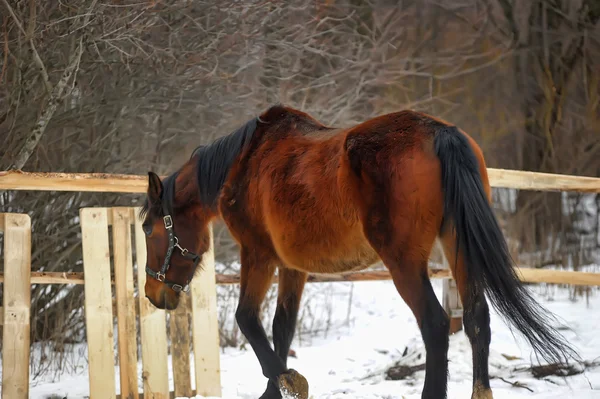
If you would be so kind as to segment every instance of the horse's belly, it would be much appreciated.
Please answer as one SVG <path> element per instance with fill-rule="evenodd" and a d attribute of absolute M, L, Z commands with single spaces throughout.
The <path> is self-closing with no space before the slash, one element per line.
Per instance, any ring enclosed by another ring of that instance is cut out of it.
<path fill-rule="evenodd" d="M 275 244 L 276 250 L 283 263 L 290 267 L 312 273 L 338 273 L 364 269 L 379 261 L 379 257 L 361 233 L 357 234 L 338 235 L 334 237 L 324 234 L 321 241 L 302 237 L 293 237 L 289 234 Z"/>
<path fill-rule="evenodd" d="M 300 260 L 300 265 L 294 267 L 313 273 L 337 273 L 361 270 L 370 266 L 379 261 L 379 258 L 375 252 L 369 248 L 364 249 L 342 257 L 317 257 Z"/>

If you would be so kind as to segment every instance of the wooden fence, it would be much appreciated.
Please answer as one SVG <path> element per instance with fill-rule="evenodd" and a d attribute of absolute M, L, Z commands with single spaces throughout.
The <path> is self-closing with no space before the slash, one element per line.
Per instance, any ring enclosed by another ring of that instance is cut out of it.
<path fill-rule="evenodd" d="M 174 396 L 192 396 L 196 394 L 211 396 L 221 396 L 219 344 L 213 246 L 203 257 L 201 266 L 203 270 L 192 282 L 189 296 L 185 296 L 184 304 L 171 314 L 170 323 L 172 366 L 174 378 L 174 392 L 170 392 L 169 380 L 166 312 L 151 305 L 144 295 L 146 252 L 145 241 L 140 220 L 134 215 L 138 208 L 85 208 L 80 210 L 84 272 L 76 283 L 84 284 L 84 298 L 88 352 L 90 398 L 116 398 L 113 298 L 115 298 L 117 327 L 116 336 L 121 398 L 135 399 L 140 398 L 138 380 L 143 381 L 143 398 L 165 399 Z M 16 214 L 0 214 L 0 226 L 4 231 L 5 264 L 2 279 L 4 286 L 2 398 L 18 399 L 29 397 L 30 312 L 30 284 L 71 283 L 76 280 L 47 279 L 42 281 L 31 279 L 31 223 L 28 215 Z M 194 358 L 194 378 L 196 389 L 192 390 L 190 356 L 192 347 Z M 138 374 L 138 319 L 142 369 Z M 188 312 L 191 304 L 191 327 L 188 321 Z M 190 326 L 192 330 L 192 341 L 190 344 Z"/>
<path fill-rule="evenodd" d="M 80 220 L 82 232 L 82 247 L 84 259 L 86 323 L 88 337 L 90 392 L 105 393 L 100 397 L 110 397 L 114 392 L 114 369 L 110 365 L 113 361 L 112 345 L 113 327 L 110 259 L 108 229 L 112 226 L 112 241 L 113 269 L 116 303 L 118 350 L 121 398 L 138 398 L 136 310 L 136 299 L 139 304 L 139 317 L 142 363 L 142 378 L 145 397 L 169 398 L 166 323 L 165 311 L 157 309 L 144 297 L 146 253 L 145 240 L 140 221 L 135 215 L 136 208 L 117 208 L 85 208 L 80 210 Z M 218 325 L 216 317 L 216 292 L 214 280 L 214 252 L 212 248 L 204 255 L 201 267 L 205 270 L 191 283 L 192 323 L 196 392 L 208 396 L 220 396 L 220 378 Z M 182 362 L 189 365 L 189 344 L 185 356 L 172 356 L 176 383 L 175 395 L 189 396 L 193 393 L 188 389 L 190 378 L 190 368 L 183 369 L 177 365 Z M 171 327 L 175 350 L 181 347 L 178 337 L 189 337 L 187 323 Z M 136 253 L 137 276 L 137 299 L 135 295 L 135 281 L 132 254 Z M 134 242 L 132 246 L 132 226 Z"/>
<path fill-rule="evenodd" d="M 146 277 L 143 268 L 133 266 L 145 264 L 145 248 L 139 220 L 133 216 L 134 208 L 88 208 L 80 210 L 84 267 L 84 273 L 57 273 L 31 272 L 31 222 L 27 214 L 0 214 L 0 231 L 4 231 L 4 274 L 0 274 L 0 282 L 4 283 L 4 304 L 0 321 L 3 325 L 3 357 L 2 398 L 28 398 L 29 376 L 30 284 L 84 284 L 86 324 L 88 338 L 90 398 L 114 398 L 116 391 L 114 371 L 113 285 L 116 299 L 117 337 L 121 397 L 139 398 L 136 319 L 139 319 L 144 398 L 167 398 L 171 395 L 188 396 L 195 394 L 220 396 L 220 376 L 215 284 L 236 284 L 240 280 L 238 275 L 214 275 L 214 251 L 203 257 L 203 272 L 194 279 L 189 297 L 192 311 L 192 343 L 189 342 L 188 305 L 184 302 L 170 317 L 171 348 L 175 392 L 169 392 L 166 327 L 166 312 L 153 307 L 141 293 Z M 145 193 L 147 181 L 145 176 L 93 174 L 48 174 L 11 171 L 0 173 L 0 190 L 83 191 Z M 491 184 L 496 187 L 537 190 L 600 193 L 600 178 L 594 178 L 492 169 L 488 169 Z M 526 282 L 600 286 L 600 274 L 590 273 L 519 268 L 521 279 Z M 309 282 L 387 280 L 391 278 L 387 271 L 368 271 L 329 275 L 311 275 Z M 457 297 L 448 269 L 430 269 L 431 278 L 444 278 L 448 282 L 444 298 Z M 196 393 L 191 391 L 189 355 L 192 347 L 194 355 Z M 460 302 L 443 300 L 456 320 L 460 320 Z M 108 237 L 112 229 L 112 248 Z"/>

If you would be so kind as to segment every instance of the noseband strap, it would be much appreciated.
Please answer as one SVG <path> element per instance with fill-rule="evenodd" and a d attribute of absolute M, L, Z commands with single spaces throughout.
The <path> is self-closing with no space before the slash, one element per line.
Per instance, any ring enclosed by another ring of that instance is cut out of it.
<path fill-rule="evenodd" d="M 146 272 L 148 275 L 161 282 L 176 292 L 189 292 L 189 279 L 184 286 L 177 283 L 166 279 L 166 274 L 169 268 L 174 249 L 177 248 L 183 257 L 192 260 L 194 269 L 196 268 L 200 260 L 200 256 L 179 245 L 179 241 L 173 230 L 173 220 L 166 207 L 163 203 L 164 218 L 163 216 L 164 225 L 168 235 L 169 245 L 161 270 L 157 272 L 146 266 Z"/>

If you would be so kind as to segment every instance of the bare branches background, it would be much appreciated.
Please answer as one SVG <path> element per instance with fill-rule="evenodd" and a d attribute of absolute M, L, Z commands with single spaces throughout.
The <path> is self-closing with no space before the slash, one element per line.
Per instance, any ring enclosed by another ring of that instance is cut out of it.
<path fill-rule="evenodd" d="M 593 0 L 460 0 L 393 0 L 183 1 L 66 0 L 55 2 L 4 0 L 0 1 L 0 167 L 39 171 L 145 173 L 150 170 L 165 174 L 175 169 L 194 147 L 226 134 L 273 103 L 280 102 L 302 109 L 330 125 L 348 126 L 379 114 L 407 108 L 423 110 L 461 126 L 482 145 L 490 167 L 600 176 L 600 26 L 600 6 Z M 572 268 L 593 261 L 600 244 L 600 197 L 495 190 L 496 205 L 509 237 L 522 261 L 535 266 L 556 265 Z M 140 196 L 82 193 L 1 192 L 0 212 L 29 212 L 33 225 L 33 269 L 51 271 L 82 271 L 78 208 L 86 206 L 139 205 Z M 33 341 L 66 343 L 82 341 L 81 287 L 33 286 Z M 217 259 L 234 271 L 237 248 L 220 224 L 215 231 Z M 223 341 L 226 345 L 237 342 L 232 327 Z"/>

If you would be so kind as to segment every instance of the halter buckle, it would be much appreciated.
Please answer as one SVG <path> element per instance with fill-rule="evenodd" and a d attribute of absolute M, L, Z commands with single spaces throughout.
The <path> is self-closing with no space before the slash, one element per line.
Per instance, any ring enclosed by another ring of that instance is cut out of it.
<path fill-rule="evenodd" d="M 173 223 L 171 215 L 165 215 L 163 218 L 165 227 L 166 229 L 170 229 L 173 227 Z"/>
<path fill-rule="evenodd" d="M 157 272 L 156 277 L 157 280 L 161 282 L 164 282 L 165 280 L 165 274 L 161 272 Z"/>
<path fill-rule="evenodd" d="M 183 286 L 179 284 L 173 284 L 171 287 L 173 291 L 178 292 L 186 292 L 186 294 L 189 290 L 189 284 L 187 284 L 184 286 Z"/>

